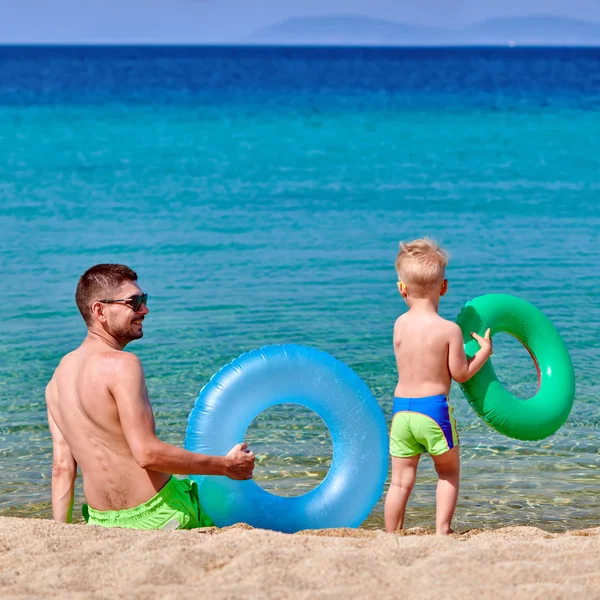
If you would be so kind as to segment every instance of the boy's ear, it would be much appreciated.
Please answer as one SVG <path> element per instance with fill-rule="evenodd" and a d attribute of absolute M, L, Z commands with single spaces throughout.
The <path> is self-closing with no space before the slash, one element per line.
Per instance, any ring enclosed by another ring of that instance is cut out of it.
<path fill-rule="evenodd" d="M 407 296 L 407 290 L 406 286 L 402 281 L 398 281 L 397 284 L 399 292 L 403 298 L 406 298 Z"/>
<path fill-rule="evenodd" d="M 444 296 L 447 293 L 448 289 L 448 280 L 446 279 L 445 278 L 442 284 L 440 292 L 440 296 Z"/>

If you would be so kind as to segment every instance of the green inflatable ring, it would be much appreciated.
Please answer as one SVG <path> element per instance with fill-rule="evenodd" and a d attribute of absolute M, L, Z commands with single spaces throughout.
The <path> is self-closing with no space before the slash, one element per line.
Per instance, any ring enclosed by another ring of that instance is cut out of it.
<path fill-rule="evenodd" d="M 538 372 L 538 391 L 532 398 L 525 400 L 517 398 L 508 392 L 498 380 L 490 358 L 476 375 L 461 385 L 461 389 L 472 407 L 486 423 L 500 433 L 519 440 L 541 440 L 553 434 L 565 423 L 573 404 L 575 387 L 573 366 L 567 349 L 560 335 L 548 318 L 534 306 L 525 300 L 510 295 L 490 294 L 475 298 L 464 306 L 456 321 L 463 333 L 466 354 L 469 358 L 477 352 L 479 345 L 470 335 L 472 331 L 482 336 L 489 327 L 491 335 L 501 332 L 508 333 L 520 341 L 530 353 Z"/>

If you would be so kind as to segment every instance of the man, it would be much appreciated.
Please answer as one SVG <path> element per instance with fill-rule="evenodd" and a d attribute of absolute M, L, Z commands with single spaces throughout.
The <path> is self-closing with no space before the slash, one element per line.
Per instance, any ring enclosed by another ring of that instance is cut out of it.
<path fill-rule="evenodd" d="M 49 424 L 53 442 L 52 495 L 53 518 L 60 522 L 71 522 L 75 478 L 78 465 L 83 475 L 84 493 L 88 504 L 83 507 L 84 519 L 92 524 L 143 529 L 186 529 L 213 524 L 201 508 L 195 483 L 173 477 L 172 473 L 185 474 L 223 475 L 235 479 L 251 479 L 255 460 L 245 444 L 238 444 L 225 456 L 210 456 L 191 452 L 163 442 L 156 437 L 154 416 L 149 400 L 142 366 L 137 356 L 122 351 L 128 343 L 143 336 L 143 321 L 148 313 L 147 296 L 137 284 L 137 273 L 122 264 L 99 264 L 86 271 L 79 280 L 76 293 L 76 303 L 88 327 L 87 336 L 81 345 L 62 359 L 46 389 Z"/>

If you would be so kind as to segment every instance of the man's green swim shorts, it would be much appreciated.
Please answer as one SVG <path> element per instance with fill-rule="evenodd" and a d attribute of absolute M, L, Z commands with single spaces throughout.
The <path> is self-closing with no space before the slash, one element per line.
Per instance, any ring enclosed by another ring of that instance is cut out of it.
<path fill-rule="evenodd" d="M 426 452 L 433 456 L 438 456 L 457 446 L 459 442 L 453 410 L 445 395 L 438 395 L 422 398 L 394 398 L 393 417 L 390 434 L 390 455 L 399 458 L 408 458 Z"/>
<path fill-rule="evenodd" d="M 214 526 L 213 522 L 203 511 L 199 501 L 197 484 L 189 479 L 178 479 L 172 476 L 162 489 L 153 497 L 145 503 L 133 508 L 111 511 L 98 511 L 84 504 L 82 510 L 85 521 L 89 524 L 110 527 L 141 529 L 192 529 L 202 527 Z"/>

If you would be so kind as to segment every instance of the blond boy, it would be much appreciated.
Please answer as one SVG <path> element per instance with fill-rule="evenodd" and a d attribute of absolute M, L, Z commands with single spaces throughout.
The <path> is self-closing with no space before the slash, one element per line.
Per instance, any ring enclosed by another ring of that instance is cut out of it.
<path fill-rule="evenodd" d="M 451 524 L 458 496 L 460 466 L 456 425 L 448 399 L 452 379 L 462 383 L 472 377 L 484 364 L 492 353 L 492 345 L 488 328 L 483 338 L 475 333 L 470 334 L 480 343 L 480 350 L 471 359 L 467 359 L 463 346 L 463 335 L 458 325 L 439 316 L 438 311 L 440 297 L 446 294 L 448 287 L 445 271 L 449 256 L 432 240 L 425 238 L 406 243 L 401 242 L 396 264 L 399 291 L 410 309 L 395 321 L 393 340 L 399 378 L 395 393 L 393 416 L 390 434 L 390 452 L 392 459 L 392 478 L 385 502 L 385 530 L 391 532 L 403 526 L 407 501 L 415 483 L 417 467 L 421 453 L 427 452 L 431 455 L 438 477 L 436 496 L 436 534 L 443 535 L 452 533 Z"/>

